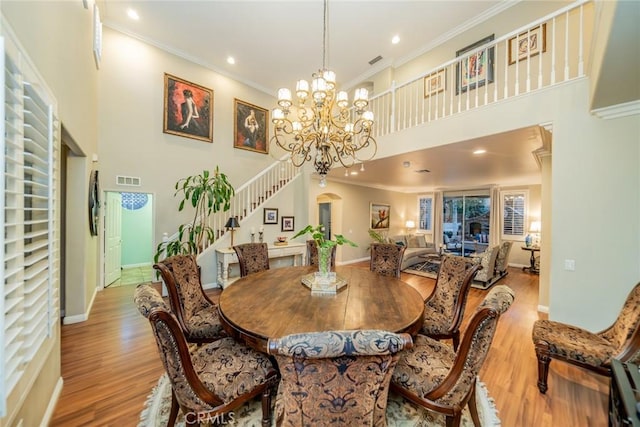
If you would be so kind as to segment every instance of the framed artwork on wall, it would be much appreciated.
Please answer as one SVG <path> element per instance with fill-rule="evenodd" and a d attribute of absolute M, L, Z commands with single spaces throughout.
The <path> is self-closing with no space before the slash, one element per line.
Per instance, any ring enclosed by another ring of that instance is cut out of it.
<path fill-rule="evenodd" d="M 494 47 L 487 49 L 482 49 L 460 61 L 456 65 L 456 94 L 470 90 L 476 89 L 481 86 L 493 82 L 494 78 Z M 494 40 L 494 35 L 492 34 L 456 52 L 456 57 L 461 56 L 470 51 L 474 50 L 490 41 Z"/>
<path fill-rule="evenodd" d="M 508 40 L 508 61 L 509 65 L 515 64 L 516 60 L 520 62 L 534 56 L 546 51 L 546 23 L 521 34 Z"/>
<path fill-rule="evenodd" d="M 424 97 L 427 98 L 435 95 L 445 90 L 446 88 L 446 69 L 443 69 L 424 77 Z"/>
<path fill-rule="evenodd" d="M 278 224 L 278 209 L 276 208 L 264 208 L 264 214 L 263 223 L 266 224 Z"/>
<path fill-rule="evenodd" d="M 165 73 L 164 78 L 164 111 L 163 132 L 166 133 L 213 143 L 213 90 Z"/>
<path fill-rule="evenodd" d="M 372 202 L 370 205 L 370 228 L 375 230 L 380 229 L 389 229 L 390 221 L 390 205 L 382 203 L 376 203 Z"/>
<path fill-rule="evenodd" d="M 235 98 L 234 103 L 234 147 L 237 148 L 268 154 L 268 110 Z"/>
<path fill-rule="evenodd" d="M 281 231 L 285 232 L 286 231 L 294 231 L 294 217 L 292 216 L 282 216 L 281 221 Z"/>

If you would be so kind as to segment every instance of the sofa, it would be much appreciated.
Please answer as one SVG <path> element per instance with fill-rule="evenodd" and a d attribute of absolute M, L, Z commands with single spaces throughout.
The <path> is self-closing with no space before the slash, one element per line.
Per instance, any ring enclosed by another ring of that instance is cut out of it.
<path fill-rule="evenodd" d="M 405 246 L 406 248 L 402 259 L 401 270 L 404 270 L 418 263 L 426 261 L 421 256 L 429 254 L 436 254 L 437 250 L 432 242 L 427 242 L 424 234 L 409 234 L 407 235 L 397 235 L 390 238 L 388 242 Z"/>

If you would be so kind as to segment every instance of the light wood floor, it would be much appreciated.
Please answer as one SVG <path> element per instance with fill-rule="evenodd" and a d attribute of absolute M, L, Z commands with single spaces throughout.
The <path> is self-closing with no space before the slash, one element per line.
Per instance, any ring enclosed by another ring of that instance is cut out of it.
<path fill-rule="evenodd" d="M 136 426 L 145 400 L 163 370 L 148 321 L 137 312 L 132 300 L 134 285 L 105 289 L 97 295 L 89 320 L 82 323 L 62 326 L 62 371 L 64 385 L 51 425 L 68 427 L 83 426 Z M 516 299 L 510 310 L 502 316 L 488 357 L 480 374 L 496 404 L 503 427 L 551 426 L 556 427 L 588 426 L 598 427 L 607 425 L 607 411 L 608 379 L 552 360 L 549 378 L 549 389 L 544 396 L 536 388 L 537 372 L 536 360 L 531 337 L 532 324 L 538 317 L 538 278 L 511 267 L 509 274 L 498 283 L 509 285 L 515 291 Z M 435 280 L 403 273 L 402 279 L 414 286 L 423 296 L 429 295 Z M 471 289 L 463 329 L 469 316 L 487 292 Z M 208 293 L 215 299 L 221 291 L 215 290 Z M 368 264 L 361 263 L 357 266 L 368 269 Z"/>

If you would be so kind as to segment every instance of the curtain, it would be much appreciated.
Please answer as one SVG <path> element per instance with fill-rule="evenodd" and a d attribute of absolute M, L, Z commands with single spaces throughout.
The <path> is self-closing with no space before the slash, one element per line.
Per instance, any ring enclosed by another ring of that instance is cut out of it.
<path fill-rule="evenodd" d="M 442 225 L 443 217 L 443 192 L 441 191 L 434 192 L 433 215 L 433 238 L 434 246 L 438 249 L 443 242 L 443 229 L 442 231 L 443 223 Z"/>
<path fill-rule="evenodd" d="M 500 219 L 502 215 L 500 208 L 500 186 L 492 186 L 490 193 L 491 202 L 490 213 L 490 223 L 489 244 L 489 248 L 500 244 L 501 236 Z"/>

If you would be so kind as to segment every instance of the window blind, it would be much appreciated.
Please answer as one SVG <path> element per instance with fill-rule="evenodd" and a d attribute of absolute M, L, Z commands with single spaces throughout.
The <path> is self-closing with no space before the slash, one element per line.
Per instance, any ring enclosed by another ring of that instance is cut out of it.
<path fill-rule="evenodd" d="M 520 237 L 524 236 L 525 230 L 526 206 L 527 195 L 526 192 L 502 192 L 502 202 L 503 220 L 502 231 L 503 237 Z"/>
<path fill-rule="evenodd" d="M 0 39 L 4 94 L 0 105 L 4 117 L 0 139 L 0 145 L 4 153 L 3 171 L 0 186 L 5 207 L 0 213 L 0 221 L 4 228 L 0 247 L 2 295 L 0 303 L 0 381 L 0 417 L 7 414 L 7 398 L 25 373 L 39 374 L 28 369 L 29 363 L 42 348 L 47 338 L 52 336 L 58 318 L 59 296 L 59 245 L 58 181 L 59 124 L 55 114 L 55 104 L 41 79 L 20 47 L 7 36 Z"/>

